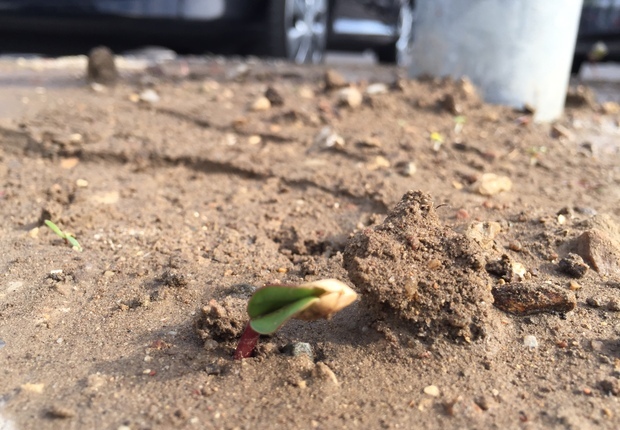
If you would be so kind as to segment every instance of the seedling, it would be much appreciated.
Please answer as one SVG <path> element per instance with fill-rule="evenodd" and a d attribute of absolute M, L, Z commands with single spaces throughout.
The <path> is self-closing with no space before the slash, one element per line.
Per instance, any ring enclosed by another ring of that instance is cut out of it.
<path fill-rule="evenodd" d="M 45 220 L 44 223 L 57 235 L 67 243 L 71 245 L 74 249 L 80 252 L 82 251 L 82 248 L 78 241 L 71 234 L 63 232 L 56 224 L 49 220 Z"/>
<path fill-rule="evenodd" d="M 443 137 L 440 133 L 436 132 L 432 132 L 430 135 L 430 139 L 433 144 L 433 151 L 438 152 L 444 142 L 444 138 Z"/>
<path fill-rule="evenodd" d="M 240 340 L 234 355 L 235 360 L 250 357 L 253 353 L 261 334 L 265 335 L 273 333 L 287 321 L 292 318 L 308 321 L 324 318 L 329 319 L 336 313 L 355 301 L 357 297 L 357 293 L 343 283 L 335 279 L 325 279 L 299 285 L 268 285 L 257 290 L 249 300 L 247 309 L 250 319 Z"/>
<path fill-rule="evenodd" d="M 455 125 L 454 132 L 458 134 L 462 131 L 462 130 L 466 121 L 466 119 L 464 116 L 460 115 L 455 117 L 454 118 Z"/>

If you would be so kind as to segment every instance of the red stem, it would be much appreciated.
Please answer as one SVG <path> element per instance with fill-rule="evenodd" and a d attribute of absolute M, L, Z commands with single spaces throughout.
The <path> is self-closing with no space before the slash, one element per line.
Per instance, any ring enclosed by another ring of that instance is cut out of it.
<path fill-rule="evenodd" d="M 238 345 L 234 354 L 234 359 L 237 360 L 250 357 L 252 356 L 259 340 L 260 334 L 253 330 L 249 322 L 248 323 L 239 341 Z"/>

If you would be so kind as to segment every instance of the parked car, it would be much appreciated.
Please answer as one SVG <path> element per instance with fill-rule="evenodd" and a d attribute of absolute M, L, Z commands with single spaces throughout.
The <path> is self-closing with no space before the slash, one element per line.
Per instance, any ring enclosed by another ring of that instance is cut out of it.
<path fill-rule="evenodd" d="M 584 61 L 600 61 L 605 60 L 620 61 L 620 0 L 584 0 L 584 4 L 581 16 L 577 40 L 573 65 L 573 71 L 577 72 Z"/>
<path fill-rule="evenodd" d="M 298 63 L 317 63 L 321 61 L 327 48 L 353 50 L 374 49 L 382 62 L 406 62 L 411 42 L 413 21 L 413 0 L 0 0 L 0 50 L 12 49 L 45 51 L 54 42 L 52 50 L 82 50 L 95 43 L 131 47 L 143 45 L 161 45 L 183 53 L 213 50 L 231 53 L 248 53 L 287 58 Z"/>

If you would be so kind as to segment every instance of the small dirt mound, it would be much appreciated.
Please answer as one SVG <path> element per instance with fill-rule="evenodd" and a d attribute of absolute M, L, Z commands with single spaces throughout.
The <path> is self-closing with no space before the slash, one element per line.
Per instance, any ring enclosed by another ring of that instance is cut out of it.
<path fill-rule="evenodd" d="M 344 256 L 344 264 L 353 283 L 363 291 L 366 304 L 381 317 L 389 320 L 394 317 L 407 323 L 415 335 L 433 335 L 444 334 L 453 339 L 474 340 L 484 336 L 488 311 L 493 301 L 489 279 L 482 269 L 483 263 L 470 240 L 441 224 L 436 214 L 431 196 L 419 191 L 409 191 L 400 201 L 381 225 L 358 232 L 348 243 Z"/>

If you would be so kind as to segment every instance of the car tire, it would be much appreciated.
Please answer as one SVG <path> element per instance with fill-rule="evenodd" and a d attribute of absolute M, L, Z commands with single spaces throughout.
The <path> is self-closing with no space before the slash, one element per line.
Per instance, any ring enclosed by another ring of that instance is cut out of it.
<path fill-rule="evenodd" d="M 413 37 L 413 32 L 414 10 L 413 2 L 409 1 L 404 1 L 401 5 L 398 18 L 397 31 L 398 36 L 397 40 L 389 45 L 383 46 L 376 49 L 376 54 L 380 63 L 395 63 L 400 66 L 407 66 L 411 61 Z"/>
<path fill-rule="evenodd" d="M 268 17 L 268 35 L 269 55 L 276 57 L 285 58 L 293 62 L 301 64 L 316 64 L 322 62 L 325 54 L 327 40 L 328 0 L 271 0 L 269 4 Z"/>

